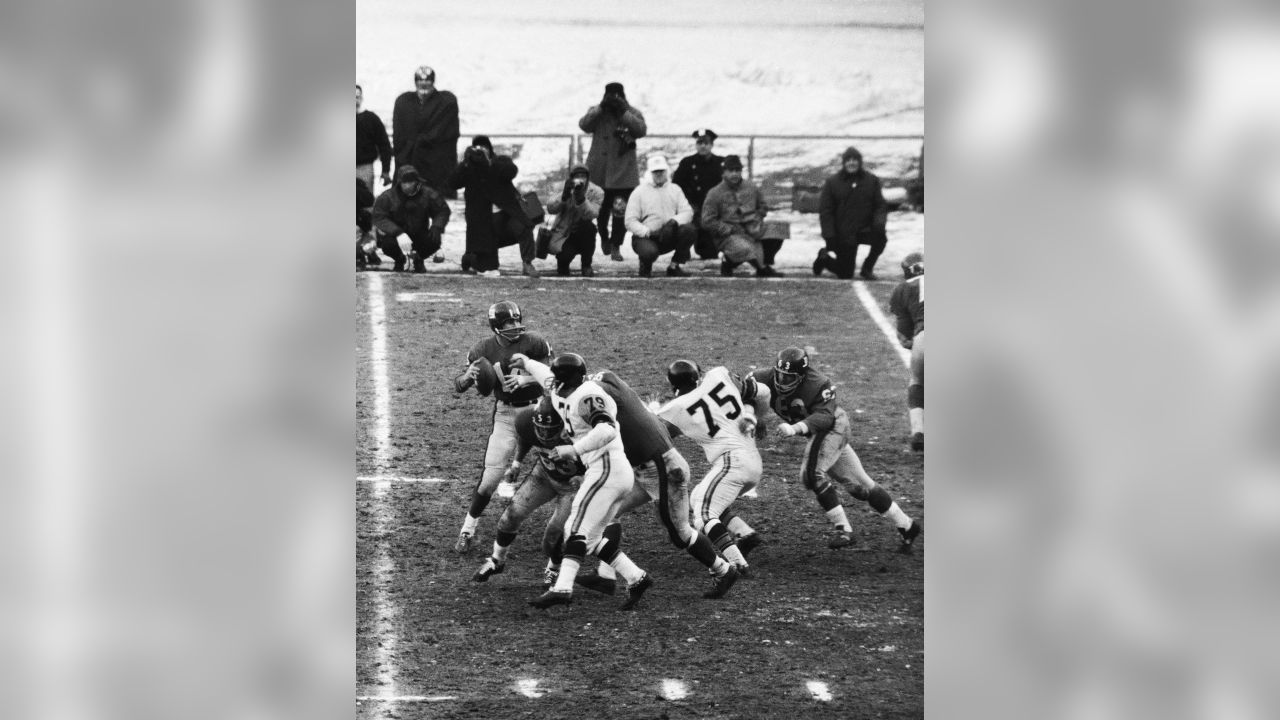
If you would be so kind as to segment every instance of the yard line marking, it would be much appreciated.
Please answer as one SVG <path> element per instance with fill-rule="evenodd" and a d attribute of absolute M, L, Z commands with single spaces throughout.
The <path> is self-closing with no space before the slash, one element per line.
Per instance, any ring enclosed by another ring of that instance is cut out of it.
<path fill-rule="evenodd" d="M 538 680 L 534 679 L 518 679 L 516 685 L 517 692 L 526 697 L 533 698 L 540 698 L 545 694 L 537 689 Z"/>
<path fill-rule="evenodd" d="M 806 685 L 813 698 L 820 701 L 828 701 L 832 700 L 832 696 L 825 682 L 817 681 L 807 681 Z"/>
<path fill-rule="evenodd" d="M 663 679 L 661 692 L 664 698 L 668 700 L 681 700 L 687 697 L 689 693 L 687 684 L 680 680 L 676 679 Z"/>
<path fill-rule="evenodd" d="M 458 700 L 458 697 L 451 694 L 402 694 L 402 696 L 379 696 L 379 694 L 361 694 L 361 696 L 356 696 L 356 702 L 443 702 L 451 700 Z"/>
<path fill-rule="evenodd" d="M 853 288 L 856 295 L 873 320 L 888 339 L 892 348 L 894 348 L 904 365 L 910 369 L 910 352 L 902 347 L 898 339 L 896 329 L 881 310 L 877 302 L 867 289 L 865 283 L 854 283 Z"/>
<path fill-rule="evenodd" d="M 395 476 L 377 475 L 379 476 L 359 476 L 355 479 L 359 482 L 390 483 L 426 483 L 430 484 L 451 482 L 451 480 L 446 478 L 418 478 Z"/>
<path fill-rule="evenodd" d="M 386 471 L 390 463 L 390 402 L 387 366 L 386 310 L 383 295 L 383 281 L 381 275 L 373 275 L 368 285 L 369 291 L 369 303 L 370 325 L 372 337 L 370 355 L 372 376 L 374 387 L 374 419 L 375 463 L 380 471 Z"/>
<path fill-rule="evenodd" d="M 396 301 L 401 302 L 454 303 L 462 304 L 463 300 L 452 296 L 452 294 L 446 293 L 403 292 L 396 294 Z"/>

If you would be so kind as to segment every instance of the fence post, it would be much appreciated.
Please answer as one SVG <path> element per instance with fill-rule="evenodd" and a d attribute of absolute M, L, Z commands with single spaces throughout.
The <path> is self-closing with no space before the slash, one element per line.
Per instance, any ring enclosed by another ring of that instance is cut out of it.
<path fill-rule="evenodd" d="M 753 166 L 754 162 L 754 145 L 755 137 L 751 136 L 749 140 L 747 170 L 748 168 L 748 177 L 753 181 L 755 180 L 755 176 Z"/>
<path fill-rule="evenodd" d="M 569 135 L 568 152 L 568 163 L 567 174 L 574 166 L 574 152 L 576 139 L 575 135 Z"/>

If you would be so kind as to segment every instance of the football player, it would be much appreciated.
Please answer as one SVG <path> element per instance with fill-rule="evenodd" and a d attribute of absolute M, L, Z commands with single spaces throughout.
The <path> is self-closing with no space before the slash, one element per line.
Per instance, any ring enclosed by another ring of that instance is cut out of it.
<path fill-rule="evenodd" d="M 472 493 L 472 500 L 455 545 L 455 552 L 465 553 L 471 550 L 478 520 L 503 477 L 516 451 L 515 415 L 518 409 L 536 404 L 542 394 L 542 388 L 534 379 L 522 371 L 510 368 L 510 359 L 516 353 L 535 358 L 550 358 L 552 347 L 540 334 L 527 331 L 523 323 L 521 310 L 515 302 L 501 300 L 488 308 L 488 321 L 493 334 L 473 346 L 468 353 L 466 371 L 454 379 L 455 390 L 460 393 L 475 385 L 485 363 L 491 365 L 502 381 L 493 388 L 495 399 L 491 432 L 488 440 L 481 477 Z M 511 497 L 515 488 L 509 484 L 503 488 L 502 496 Z"/>
<path fill-rule="evenodd" d="M 761 542 L 758 534 L 728 509 L 742 493 L 757 487 L 762 475 L 762 461 L 753 438 L 756 422 L 754 407 L 742 401 L 739 391 L 740 382 L 723 366 L 714 368 L 703 375 L 696 362 L 680 359 L 670 364 L 667 370 L 668 382 L 677 396 L 657 410 L 656 415 L 674 427 L 672 434 L 683 434 L 702 447 L 710 466 L 708 473 L 690 494 L 695 528 L 706 535 L 725 558 L 734 565 L 740 575 L 750 576 L 746 555 Z M 736 520 L 737 541 L 726 524 Z"/>
<path fill-rule="evenodd" d="M 784 422 L 776 428 L 783 437 L 809 437 L 801 470 L 804 486 L 812 492 L 838 532 L 828 547 L 841 548 L 852 544 L 851 528 L 836 491 L 829 479 L 834 479 L 856 498 L 865 501 L 877 512 L 889 518 L 898 528 L 903 550 L 907 551 L 922 529 L 922 524 L 906 515 L 883 488 L 870 478 L 850 444 L 850 423 L 847 413 L 837 402 L 835 389 L 828 378 L 810 366 L 808 353 L 799 347 L 788 347 L 780 352 L 773 367 L 759 369 L 743 378 L 742 398 L 755 405 L 759 414 L 767 404 Z"/>
<path fill-rule="evenodd" d="M 551 399 L 564 424 L 564 430 L 572 444 L 557 445 L 553 451 L 557 460 L 579 459 L 586 468 L 581 485 L 574 497 L 564 531 L 566 537 L 559 573 L 553 587 L 529 602 L 533 606 L 542 608 L 571 603 L 574 580 L 586 553 L 593 552 L 625 579 L 628 585 L 628 599 L 619 609 L 630 611 L 653 584 L 651 577 L 628 558 L 602 531 L 613 520 L 624 498 L 634 488 L 634 474 L 625 454 L 620 433 L 616 402 L 594 381 L 586 378 L 586 362 L 579 354 L 567 353 L 559 356 L 551 363 Z"/>
<path fill-rule="evenodd" d="M 657 498 L 658 515 L 673 544 L 684 550 L 707 569 L 711 579 L 709 588 L 702 597 L 711 599 L 723 597 L 737 581 L 739 574 L 732 564 L 720 557 L 709 539 L 691 526 L 688 479 L 690 474 L 688 462 L 675 447 L 667 430 L 629 385 L 612 371 L 604 370 L 591 376 L 615 402 L 625 453 L 645 497 L 628 496 L 618 511 L 622 514 L 651 498 Z M 550 368 L 536 361 L 516 356 L 512 361 L 545 384 L 551 380 Z M 584 576 L 579 584 L 608 593 L 608 568 L 602 563 L 599 581 L 595 575 Z M 611 524 L 605 533 L 620 536 L 621 527 Z"/>
<path fill-rule="evenodd" d="M 924 367 L 924 261 L 922 252 L 912 252 L 905 256 L 901 264 L 904 279 L 894 290 L 890 298 L 889 306 L 897 321 L 897 335 L 903 347 L 911 350 L 910 370 L 911 374 L 907 390 L 907 395 L 911 433 L 911 450 L 921 452 L 924 448 L 923 404 L 924 400 L 923 377 Z"/>

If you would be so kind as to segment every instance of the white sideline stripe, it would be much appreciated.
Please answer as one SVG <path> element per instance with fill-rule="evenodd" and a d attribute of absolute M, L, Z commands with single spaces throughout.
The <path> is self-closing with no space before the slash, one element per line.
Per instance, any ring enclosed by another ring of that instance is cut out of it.
<path fill-rule="evenodd" d="M 359 482 L 390 483 L 440 483 L 451 482 L 451 480 L 446 478 L 416 478 L 396 476 L 359 476 L 355 479 Z"/>
<path fill-rule="evenodd" d="M 402 696 L 380 696 L 380 694 L 361 694 L 361 696 L 356 696 L 356 702 L 442 702 L 450 700 L 458 700 L 458 697 L 451 694 L 402 694 Z"/>
<path fill-rule="evenodd" d="M 910 369 L 910 351 L 902 347 L 898 339 L 896 329 L 881 310 L 877 302 L 867 289 L 865 283 L 854 283 L 853 287 L 856 295 L 873 320 L 888 339 L 892 348 L 896 351 L 905 366 Z"/>
<path fill-rule="evenodd" d="M 443 293 L 428 293 L 405 292 L 396 294 L 396 300 L 400 302 L 455 303 L 461 304 L 463 301 L 459 298 L 449 296 Z"/>
<path fill-rule="evenodd" d="M 538 680 L 534 679 L 518 679 L 516 683 L 516 690 L 523 696 L 536 699 L 543 697 L 544 693 L 537 689 Z"/>
<path fill-rule="evenodd" d="M 394 662 L 398 641 L 393 620 L 395 612 L 390 600 L 389 588 L 394 573 L 387 536 L 389 528 L 396 526 L 393 516 L 394 508 L 387 500 L 391 483 L 377 480 L 373 485 L 371 509 L 374 535 L 382 539 L 377 542 L 373 564 L 373 580 L 372 603 L 374 610 L 373 636 L 376 642 L 374 654 L 376 684 L 388 698 L 397 696 L 397 669 Z M 372 336 L 370 356 L 375 398 L 374 409 L 375 462 L 379 470 L 385 472 L 390 462 L 390 417 L 387 372 L 386 317 L 382 277 L 374 276 L 369 283 L 370 324 Z M 390 717 L 390 709 L 384 704 L 376 716 Z"/>
<path fill-rule="evenodd" d="M 680 700 L 686 698 L 689 694 L 687 684 L 680 680 L 676 679 L 663 679 L 661 692 L 664 698 L 668 700 Z"/>
<path fill-rule="evenodd" d="M 828 701 L 832 700 L 832 696 L 825 682 L 817 681 L 807 681 L 806 686 L 814 699 L 821 701 Z"/>

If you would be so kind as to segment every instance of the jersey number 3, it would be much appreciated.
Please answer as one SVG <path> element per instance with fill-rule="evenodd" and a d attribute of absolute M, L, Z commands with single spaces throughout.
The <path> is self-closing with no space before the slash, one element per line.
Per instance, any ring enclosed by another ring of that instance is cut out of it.
<path fill-rule="evenodd" d="M 742 407 L 734 396 L 722 397 L 718 394 L 726 388 L 722 381 L 716 385 L 707 395 L 720 406 L 729 406 L 730 410 L 725 413 L 726 419 L 733 420 L 740 416 Z M 715 422 L 711 413 L 710 407 L 705 398 L 701 398 L 686 410 L 691 415 L 695 415 L 701 410 L 708 429 L 708 435 L 713 437 L 718 433 L 719 427 Z"/>

